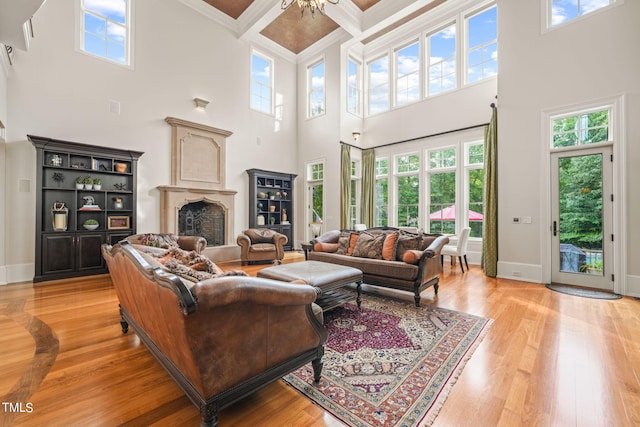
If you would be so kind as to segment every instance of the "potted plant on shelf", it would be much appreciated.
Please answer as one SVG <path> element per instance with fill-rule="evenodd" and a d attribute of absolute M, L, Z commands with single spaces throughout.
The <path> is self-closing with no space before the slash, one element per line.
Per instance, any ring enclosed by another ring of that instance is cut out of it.
<path fill-rule="evenodd" d="M 101 190 L 101 179 L 99 178 L 94 178 L 93 181 L 93 188 L 96 190 Z"/>
<path fill-rule="evenodd" d="M 84 180 L 85 178 L 81 176 L 78 176 L 75 181 L 76 183 L 76 188 L 79 189 L 83 189 L 84 187 Z"/>
<path fill-rule="evenodd" d="M 85 189 L 87 189 L 89 190 L 93 188 L 93 180 L 90 176 L 86 176 L 88 177 L 85 177 L 84 182 Z"/>
<path fill-rule="evenodd" d="M 83 227 L 88 230 L 95 230 L 99 225 L 98 221 L 94 219 L 88 219 L 83 222 Z"/>

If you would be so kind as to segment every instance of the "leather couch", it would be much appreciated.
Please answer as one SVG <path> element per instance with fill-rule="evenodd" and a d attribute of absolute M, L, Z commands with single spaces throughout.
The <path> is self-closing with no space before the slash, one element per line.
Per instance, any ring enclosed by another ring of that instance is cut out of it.
<path fill-rule="evenodd" d="M 324 233 L 310 242 L 311 246 L 306 259 L 338 264 L 357 268 L 363 272 L 363 283 L 400 290 L 413 292 L 416 307 L 420 305 L 421 292 L 432 285 L 437 296 L 439 285 L 439 276 L 442 271 L 440 252 L 449 241 L 448 237 L 436 234 L 414 233 L 391 227 L 374 227 L 363 231 L 345 230 L 335 230 Z"/>
<path fill-rule="evenodd" d="M 279 265 L 284 257 L 284 247 L 288 241 L 287 236 L 267 228 L 246 229 L 237 236 L 237 243 L 241 248 L 241 260 L 243 265 L 255 261 L 269 261 Z"/>
<path fill-rule="evenodd" d="M 167 248 L 176 245 L 182 249 L 190 251 L 194 251 L 201 254 L 205 249 L 207 245 L 207 241 L 204 237 L 198 236 L 180 236 L 170 233 L 143 233 L 129 236 L 124 239 L 134 244 L 163 248 Z"/>
<path fill-rule="evenodd" d="M 313 365 L 315 381 L 319 381 L 327 332 L 323 325 L 321 309 L 314 303 L 318 292 L 311 286 L 238 275 L 226 272 L 205 280 L 196 282 L 171 274 L 158 259 L 164 249 L 139 246 L 124 241 L 113 246 L 103 245 L 102 249 L 120 305 L 121 325 L 124 334 L 131 327 L 148 349 L 201 412 L 201 426 L 217 426 L 217 411 L 250 394 L 309 362 Z M 164 254 L 176 250 L 164 250 Z"/>

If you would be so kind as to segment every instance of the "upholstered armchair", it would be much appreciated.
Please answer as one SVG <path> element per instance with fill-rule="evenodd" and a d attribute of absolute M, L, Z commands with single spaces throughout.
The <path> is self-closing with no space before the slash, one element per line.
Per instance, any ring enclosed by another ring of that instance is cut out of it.
<path fill-rule="evenodd" d="M 270 229 L 264 228 L 258 228 L 245 230 L 237 236 L 237 243 L 241 248 L 241 260 L 243 265 L 253 261 L 271 261 L 276 264 L 280 264 L 284 256 L 284 246 L 288 241 L 287 236 Z"/>

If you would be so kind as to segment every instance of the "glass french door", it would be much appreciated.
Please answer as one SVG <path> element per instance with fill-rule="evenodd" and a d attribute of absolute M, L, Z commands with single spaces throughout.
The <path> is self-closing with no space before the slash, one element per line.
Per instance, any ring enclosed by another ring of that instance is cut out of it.
<path fill-rule="evenodd" d="M 551 155 L 552 189 L 552 282 L 613 291 L 613 232 L 612 147 L 600 147 L 555 153 Z"/>
<path fill-rule="evenodd" d="M 323 222 L 324 214 L 323 199 L 324 201 L 323 192 L 323 184 L 321 180 L 320 182 L 313 182 L 309 183 L 308 192 L 308 204 L 307 217 L 309 228 L 309 235 L 307 240 L 311 240 L 323 233 Z"/>

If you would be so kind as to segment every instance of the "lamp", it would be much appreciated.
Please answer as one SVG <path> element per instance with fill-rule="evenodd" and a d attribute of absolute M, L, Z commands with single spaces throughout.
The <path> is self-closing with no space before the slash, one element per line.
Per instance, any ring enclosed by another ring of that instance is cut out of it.
<path fill-rule="evenodd" d="M 353 133 L 352 131 L 352 136 L 355 142 L 356 141 L 359 139 L 359 138 L 361 134 L 360 132 L 354 131 Z"/>
<path fill-rule="evenodd" d="M 193 99 L 195 103 L 197 109 L 204 110 L 205 110 L 207 106 L 209 103 L 209 101 L 201 98 L 196 97 Z"/>
<path fill-rule="evenodd" d="M 282 0 L 281 7 L 282 11 L 283 10 L 287 9 L 295 3 L 297 3 L 300 8 L 302 12 L 301 14 L 303 17 L 305 9 L 309 9 L 312 15 L 312 17 L 316 10 L 322 15 L 324 15 L 324 8 L 326 3 L 330 3 L 336 5 L 339 3 L 339 0 Z"/>

